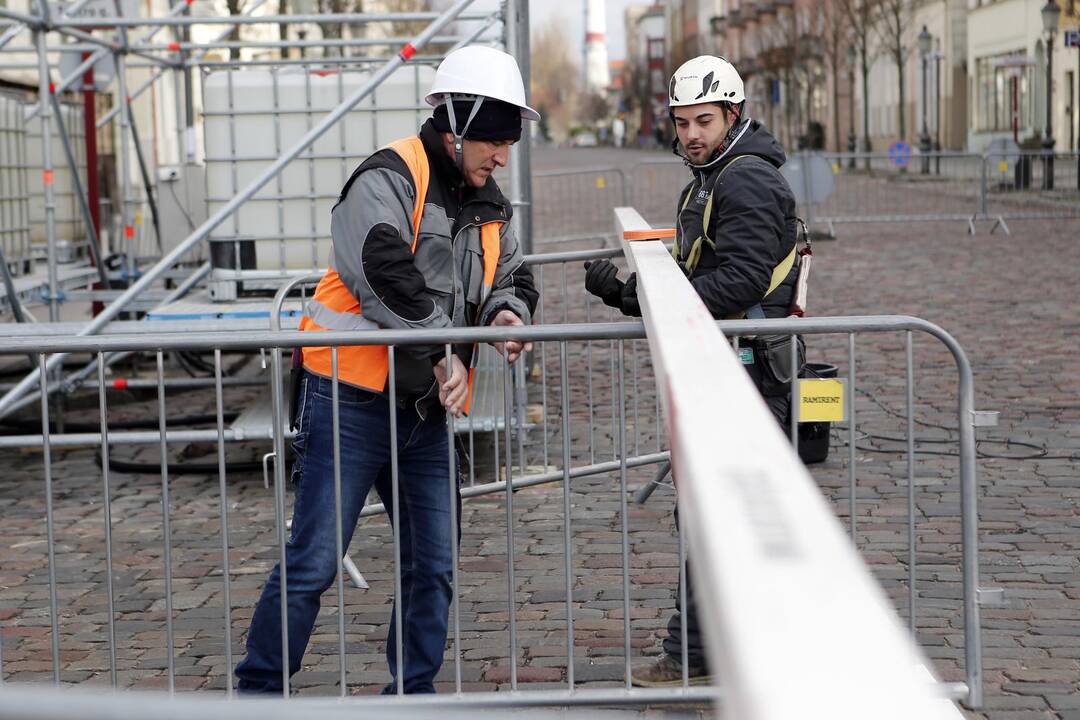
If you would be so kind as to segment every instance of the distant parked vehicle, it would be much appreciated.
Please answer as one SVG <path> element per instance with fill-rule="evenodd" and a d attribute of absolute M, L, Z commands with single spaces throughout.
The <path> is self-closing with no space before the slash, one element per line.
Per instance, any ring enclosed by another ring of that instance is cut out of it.
<path fill-rule="evenodd" d="M 572 137 L 570 143 L 574 147 L 596 147 L 598 144 L 598 140 L 596 134 L 590 131 L 586 131 L 577 134 Z"/>

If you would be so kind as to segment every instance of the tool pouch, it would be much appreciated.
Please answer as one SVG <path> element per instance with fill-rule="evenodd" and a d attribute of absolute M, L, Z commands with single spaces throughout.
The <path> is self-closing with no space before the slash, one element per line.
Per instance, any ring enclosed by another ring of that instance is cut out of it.
<path fill-rule="evenodd" d="M 756 337 L 753 342 L 755 361 L 760 369 L 760 393 L 766 397 L 775 397 L 789 394 L 791 390 L 790 381 L 805 362 L 805 344 L 801 336 L 796 336 L 797 345 L 796 368 L 794 373 L 792 366 L 791 347 L 792 335 L 769 335 Z"/>

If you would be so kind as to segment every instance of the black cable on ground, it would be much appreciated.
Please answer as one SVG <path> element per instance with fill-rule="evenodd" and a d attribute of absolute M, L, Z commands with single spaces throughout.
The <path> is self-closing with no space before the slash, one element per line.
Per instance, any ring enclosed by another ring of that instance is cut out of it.
<path fill-rule="evenodd" d="M 1069 455 L 1050 455 L 1047 447 L 1038 444 L 1008 439 L 985 439 L 976 441 L 976 459 L 985 459 L 1015 461 L 1048 460 L 1063 460 L 1080 461 L 1080 452 Z M 993 445 L 1018 446 L 1032 449 L 1036 452 L 1025 455 L 1004 455 L 982 451 L 980 445 Z M 884 454 L 907 454 L 908 449 L 892 449 L 856 444 L 856 450 Z M 907 437 L 894 437 L 877 434 L 862 432 L 861 438 L 907 444 Z M 916 446 L 914 453 L 920 455 L 929 455 L 949 457 L 960 457 L 958 452 L 921 449 Z M 916 437 L 915 444 L 950 444 L 956 442 L 955 439 L 920 438 Z M 835 431 L 834 437 L 840 447 L 848 447 L 848 442 Z"/>
<path fill-rule="evenodd" d="M 981 459 L 1019 461 L 1042 460 L 1061 460 L 1080 461 L 1080 451 L 1067 455 L 1051 455 L 1049 448 L 1040 444 L 1010 439 L 994 439 L 989 438 L 976 440 L 976 458 Z M 958 442 L 954 435 L 956 428 L 914 418 L 915 424 L 925 427 L 943 430 L 949 435 L 945 438 L 915 438 L 915 444 L 942 444 Z M 1004 445 L 1008 447 L 1017 446 L 1031 449 L 1036 452 L 1024 455 L 1007 455 L 985 452 L 980 449 L 980 445 Z M 874 395 L 866 390 L 858 389 L 857 392 L 871 401 L 886 414 L 907 421 L 907 416 L 887 406 Z M 866 447 L 856 445 L 856 449 L 886 454 L 905 454 L 907 449 L 895 450 L 870 446 Z M 907 437 L 894 437 L 864 433 L 862 437 L 889 442 L 900 442 L 907 443 Z M 959 457 L 959 453 L 953 452 L 915 449 L 917 454 Z M 840 443 L 846 447 L 847 443 L 841 438 Z"/>

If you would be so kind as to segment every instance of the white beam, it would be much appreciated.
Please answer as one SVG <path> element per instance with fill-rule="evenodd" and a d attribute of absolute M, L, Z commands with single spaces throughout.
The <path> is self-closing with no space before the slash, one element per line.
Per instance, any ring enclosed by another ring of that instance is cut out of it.
<path fill-rule="evenodd" d="M 879 587 L 690 283 L 659 240 L 626 240 L 626 233 L 650 228 L 633 208 L 618 208 L 615 222 L 632 269 L 637 272 L 638 292 L 666 422 L 681 516 L 685 520 L 696 597 L 712 670 L 724 688 L 723 714 L 741 720 L 765 720 L 798 718 L 926 720 L 963 717 L 926 669 L 926 660 L 912 642 L 883 591 Z"/>

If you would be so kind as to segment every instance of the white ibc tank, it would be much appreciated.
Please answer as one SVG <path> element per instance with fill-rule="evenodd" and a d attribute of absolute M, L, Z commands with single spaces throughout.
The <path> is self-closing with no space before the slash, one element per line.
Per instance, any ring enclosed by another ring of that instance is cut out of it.
<path fill-rule="evenodd" d="M 431 110 L 423 101 L 435 73 L 429 66 L 409 66 L 398 70 L 256 195 L 213 232 L 211 240 L 255 239 L 256 254 L 255 265 L 257 270 L 291 270 L 325 267 L 328 261 L 330 212 L 345 181 L 364 158 L 389 142 L 415 133 Z M 286 69 L 282 70 L 235 70 L 212 73 L 203 83 L 208 210 L 211 215 L 238 193 L 322 118 L 368 81 L 370 71 L 326 72 Z"/>
<path fill-rule="evenodd" d="M 16 272 L 25 271 L 27 261 L 31 258 L 28 189 L 25 154 L 26 150 L 26 135 L 23 117 L 24 104 L 18 99 L 0 94 L 0 247 L 9 266 Z"/>
<path fill-rule="evenodd" d="M 83 244 L 86 240 L 86 234 L 83 226 L 70 168 L 54 118 L 50 125 L 52 151 L 51 156 L 54 172 L 55 223 L 56 238 L 59 243 Z M 33 243 L 45 245 L 47 239 L 45 219 L 41 122 L 38 117 L 26 123 L 26 153 L 28 176 L 31 237 Z M 80 177 L 85 187 L 86 171 L 83 113 L 82 107 L 61 102 L 62 117 L 75 156 Z"/>

